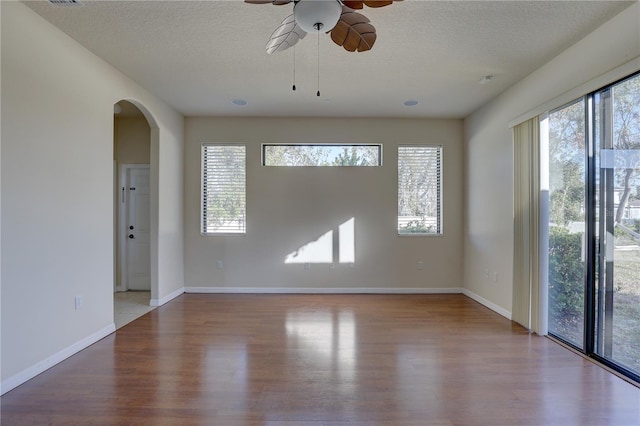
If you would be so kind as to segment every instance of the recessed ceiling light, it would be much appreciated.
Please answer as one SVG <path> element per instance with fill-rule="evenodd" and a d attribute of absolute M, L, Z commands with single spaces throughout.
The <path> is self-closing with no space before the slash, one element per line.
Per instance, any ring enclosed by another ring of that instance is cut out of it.
<path fill-rule="evenodd" d="M 404 102 L 405 107 L 406 106 L 415 106 L 419 104 L 419 101 L 415 100 L 408 100 Z"/>
<path fill-rule="evenodd" d="M 235 99 L 231 102 L 235 105 L 242 106 L 247 105 L 248 102 L 246 100 L 240 99 Z"/>

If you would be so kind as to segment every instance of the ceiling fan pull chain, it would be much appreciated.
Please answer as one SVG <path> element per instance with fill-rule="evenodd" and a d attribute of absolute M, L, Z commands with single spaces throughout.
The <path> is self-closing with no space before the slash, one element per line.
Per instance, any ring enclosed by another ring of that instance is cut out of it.
<path fill-rule="evenodd" d="M 292 90 L 295 91 L 296 91 L 296 83 L 295 85 L 296 77 L 296 70 L 295 51 L 296 53 L 295 44 L 293 47 L 293 83 Z"/>
<path fill-rule="evenodd" d="M 319 48 L 320 40 L 320 32 L 318 29 L 317 38 L 317 91 L 316 96 L 320 98 L 320 89 L 319 91 L 320 83 L 320 46 Z"/>

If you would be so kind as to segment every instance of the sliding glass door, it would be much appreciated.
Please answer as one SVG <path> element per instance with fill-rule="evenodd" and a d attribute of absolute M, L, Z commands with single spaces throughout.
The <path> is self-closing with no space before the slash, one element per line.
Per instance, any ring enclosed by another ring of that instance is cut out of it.
<path fill-rule="evenodd" d="M 609 361 L 640 375 L 640 77 L 639 75 L 597 92 L 593 97 L 596 127 L 594 133 L 597 157 L 598 182 L 596 186 L 597 212 L 596 219 L 599 250 L 597 268 L 594 353 Z"/>
<path fill-rule="evenodd" d="M 541 237 L 548 239 L 548 325 L 550 334 L 636 379 L 640 378 L 640 73 L 589 95 L 550 113 L 543 129 L 547 132 L 548 146 L 542 154 L 548 162 L 549 209 L 542 217 L 548 217 L 548 234 Z"/>
<path fill-rule="evenodd" d="M 585 313 L 585 278 L 585 259 L 586 205 L 585 199 L 586 189 L 585 144 L 585 102 L 580 100 L 549 114 L 548 122 L 549 211 L 548 216 L 549 224 L 549 290 L 549 331 L 579 348 L 583 348 Z"/>

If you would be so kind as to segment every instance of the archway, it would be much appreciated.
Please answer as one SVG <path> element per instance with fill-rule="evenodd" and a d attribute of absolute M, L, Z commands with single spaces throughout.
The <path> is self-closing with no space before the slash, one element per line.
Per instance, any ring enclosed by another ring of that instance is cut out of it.
<path fill-rule="evenodd" d="M 114 242 L 114 322 L 118 328 L 151 310 L 150 301 L 156 298 L 158 293 L 157 272 L 157 225 L 158 221 L 157 196 L 157 163 L 158 129 L 154 119 L 146 108 L 134 100 L 126 99 L 114 104 Z"/>

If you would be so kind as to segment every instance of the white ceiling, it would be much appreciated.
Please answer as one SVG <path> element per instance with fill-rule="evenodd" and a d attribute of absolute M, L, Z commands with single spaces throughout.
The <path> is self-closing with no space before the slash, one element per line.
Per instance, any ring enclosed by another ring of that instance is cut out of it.
<path fill-rule="evenodd" d="M 77 41 L 185 115 L 244 116 L 407 117 L 463 118 L 633 3 L 618 1 L 448 1 L 406 0 L 381 8 L 361 10 L 377 29 L 378 38 L 372 50 L 364 53 L 349 53 L 333 43 L 327 34 L 320 35 L 320 97 L 316 96 L 317 85 L 318 37 L 310 35 L 299 42 L 295 50 L 297 91 L 293 91 L 293 49 L 271 55 L 265 53 L 265 44 L 275 27 L 292 12 L 293 5 L 247 4 L 240 0 L 212 1 L 104 1 L 82 0 L 84 6 L 55 6 L 45 1 L 25 2 L 31 8 Z M 418 100 L 419 104 L 410 108 L 402 104 L 407 100 Z M 494 77 L 488 84 L 478 84 L 486 74 Z M 233 105 L 233 99 L 247 100 L 246 106 Z"/>

